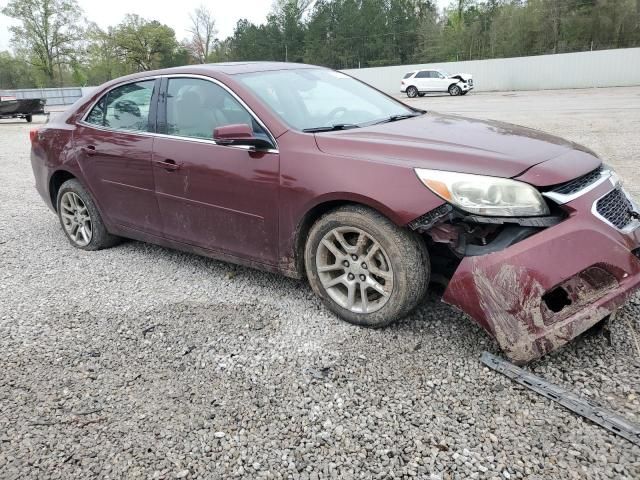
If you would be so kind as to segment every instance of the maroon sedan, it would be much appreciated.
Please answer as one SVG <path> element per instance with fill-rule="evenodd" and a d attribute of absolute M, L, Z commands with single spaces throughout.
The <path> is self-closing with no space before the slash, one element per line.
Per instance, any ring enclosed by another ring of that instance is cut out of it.
<path fill-rule="evenodd" d="M 342 73 L 313 66 L 273 63 L 240 63 L 184 67 L 137 74 L 109 82 L 46 125 L 31 132 L 32 162 L 38 192 L 57 215 L 72 246 L 93 251 L 116 244 L 120 236 L 141 240 L 309 280 L 312 287 L 330 310 L 351 323 L 382 328 L 410 312 L 422 300 L 430 280 L 445 283 L 443 300 L 463 310 L 491 334 L 510 358 L 523 363 L 555 349 L 606 317 L 624 303 L 640 282 L 638 213 L 614 172 L 587 148 L 540 132 L 505 124 L 425 112 L 406 105 Z"/>

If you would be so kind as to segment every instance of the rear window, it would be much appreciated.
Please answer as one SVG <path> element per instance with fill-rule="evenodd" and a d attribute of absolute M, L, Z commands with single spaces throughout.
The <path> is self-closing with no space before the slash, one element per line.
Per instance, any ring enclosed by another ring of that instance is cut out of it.
<path fill-rule="evenodd" d="M 149 80 L 127 84 L 116 88 L 107 93 L 94 107 L 86 119 L 87 123 L 106 127 L 117 130 L 139 131 L 144 132 L 150 131 L 149 118 L 151 100 L 156 80 Z"/>
<path fill-rule="evenodd" d="M 412 76 L 415 72 L 411 72 L 406 74 L 405 74 L 403 78 L 404 79 L 406 79 Z"/>

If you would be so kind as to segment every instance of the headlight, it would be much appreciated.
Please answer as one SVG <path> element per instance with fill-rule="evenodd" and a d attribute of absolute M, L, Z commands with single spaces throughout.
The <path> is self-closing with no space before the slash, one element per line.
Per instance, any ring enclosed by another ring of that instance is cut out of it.
<path fill-rule="evenodd" d="M 479 215 L 517 217 L 522 216 L 543 216 L 549 214 L 549 209 L 539 192 L 532 186 L 522 182 L 503 178 L 425 169 L 415 169 L 419 179 L 432 191 L 443 199 L 465 211 Z"/>

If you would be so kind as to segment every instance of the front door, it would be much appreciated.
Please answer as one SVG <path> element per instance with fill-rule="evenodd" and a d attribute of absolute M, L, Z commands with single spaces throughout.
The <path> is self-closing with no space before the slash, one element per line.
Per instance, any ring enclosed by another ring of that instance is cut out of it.
<path fill-rule="evenodd" d="M 162 229 L 160 215 L 155 195 L 151 157 L 154 137 L 148 134 L 153 131 L 155 111 L 155 90 L 159 88 L 159 80 L 147 80 L 127 84 L 113 89 L 103 96 L 93 108 L 84 122 L 78 123 L 75 146 L 80 151 L 78 156 L 81 169 L 90 189 L 94 195 L 103 215 L 112 223 L 161 236 Z"/>
<path fill-rule="evenodd" d="M 252 152 L 245 148 L 217 145 L 213 140 L 213 130 L 220 126 L 243 123 L 252 126 L 255 134 L 270 137 L 236 98 L 221 86 L 211 81 L 198 78 L 168 78 L 163 89 L 166 93 L 160 103 L 160 130 L 167 135 L 155 138 L 153 150 L 153 160 L 156 195 L 163 221 L 165 236 L 173 240 L 266 264 L 277 264 L 277 240 L 279 157 L 277 152 Z"/>
<path fill-rule="evenodd" d="M 433 77 L 432 81 L 433 81 L 435 90 L 440 91 L 446 92 L 453 81 L 445 76 L 441 73 L 437 71 L 432 72 Z"/>

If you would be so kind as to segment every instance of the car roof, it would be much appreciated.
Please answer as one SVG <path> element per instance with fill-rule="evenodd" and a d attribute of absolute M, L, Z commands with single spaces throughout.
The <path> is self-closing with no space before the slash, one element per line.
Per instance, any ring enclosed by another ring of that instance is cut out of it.
<path fill-rule="evenodd" d="M 221 72 L 230 75 L 242 73 L 248 73 L 279 70 L 318 68 L 325 68 L 312 65 L 298 63 L 280 62 L 252 61 L 246 62 L 235 62 L 215 63 L 202 65 L 202 67 L 209 69 L 216 72 Z"/>
<path fill-rule="evenodd" d="M 142 78 L 164 75 L 179 74 L 209 74 L 215 77 L 226 76 L 231 76 L 239 74 L 283 70 L 306 69 L 326 69 L 326 67 L 297 63 L 248 61 L 246 62 L 232 62 L 190 65 L 147 71 L 138 72 L 111 80 L 102 85 L 100 89 L 124 82 L 133 81 Z"/>

